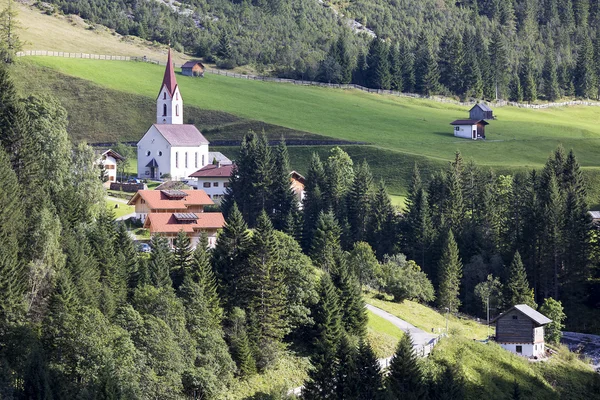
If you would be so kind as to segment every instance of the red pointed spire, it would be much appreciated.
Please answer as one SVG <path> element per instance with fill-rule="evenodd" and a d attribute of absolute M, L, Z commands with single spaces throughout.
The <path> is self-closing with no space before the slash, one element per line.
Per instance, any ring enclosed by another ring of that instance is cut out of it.
<path fill-rule="evenodd" d="M 169 47 L 167 64 L 166 69 L 164 75 L 163 82 L 161 86 L 161 90 L 165 84 L 169 93 L 173 97 L 175 90 L 177 86 L 177 83 L 174 71 L 172 59 L 171 54 L 171 50 Z"/>

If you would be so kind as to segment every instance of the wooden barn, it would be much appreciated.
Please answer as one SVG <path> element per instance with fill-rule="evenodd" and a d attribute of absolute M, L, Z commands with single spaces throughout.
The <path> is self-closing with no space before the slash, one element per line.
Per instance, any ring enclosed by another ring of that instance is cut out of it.
<path fill-rule="evenodd" d="M 485 126 L 490 124 L 484 120 L 469 119 L 467 120 L 456 120 L 450 123 L 454 128 L 454 136 L 458 137 L 471 139 L 475 140 L 480 139 L 485 139 Z"/>
<path fill-rule="evenodd" d="M 505 349 L 522 356 L 534 358 L 545 357 L 544 330 L 544 326 L 552 321 L 526 304 L 520 304 L 514 306 L 491 321 L 489 323 L 495 323 L 496 327 L 496 342 Z"/>
<path fill-rule="evenodd" d="M 182 65 L 182 74 L 186 76 L 203 77 L 205 69 L 204 65 L 201 62 L 194 60 L 190 61 L 189 61 Z"/>
<path fill-rule="evenodd" d="M 471 120 L 485 120 L 494 119 L 493 112 L 490 107 L 483 103 L 479 103 L 474 106 L 469 110 Z"/>

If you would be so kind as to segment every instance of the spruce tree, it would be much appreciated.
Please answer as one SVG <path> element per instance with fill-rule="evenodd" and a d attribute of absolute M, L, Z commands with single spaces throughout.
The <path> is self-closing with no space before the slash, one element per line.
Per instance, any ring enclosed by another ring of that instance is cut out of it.
<path fill-rule="evenodd" d="M 417 78 L 416 84 L 416 88 L 419 93 L 429 96 L 438 93 L 440 87 L 439 78 L 440 80 L 440 75 L 438 67 L 437 55 L 429 38 L 422 35 L 419 41 L 421 44 L 419 53 L 416 62 L 415 74 Z"/>
<path fill-rule="evenodd" d="M 353 242 L 365 241 L 368 233 L 368 221 L 370 213 L 370 207 L 372 203 L 373 189 L 373 178 L 366 160 L 358 166 L 355 172 L 354 180 L 351 187 L 347 198 L 348 220 L 350 225 L 350 229 Z"/>
<path fill-rule="evenodd" d="M 312 244 L 313 236 L 320 214 L 325 208 L 322 190 L 325 178 L 325 174 L 323 165 L 318 154 L 313 153 L 309 166 L 305 182 L 305 196 L 303 202 L 303 209 L 304 213 L 302 243 L 303 248 L 307 253 L 310 249 Z"/>
<path fill-rule="evenodd" d="M 465 51 L 464 56 L 464 67 L 462 72 L 464 81 L 462 92 L 467 98 L 482 98 L 484 85 L 482 72 L 479 64 L 483 59 L 484 53 L 478 54 L 477 49 L 478 39 L 477 35 L 466 33 L 463 38 Z M 485 57 L 487 58 L 487 52 L 485 52 Z M 481 43 L 483 40 L 479 40 Z"/>
<path fill-rule="evenodd" d="M 511 307 L 518 304 L 526 304 L 534 308 L 538 306 L 535 304 L 533 291 L 529 286 L 525 269 L 518 251 L 517 251 L 509 268 L 507 278 L 507 283 L 505 287 L 505 304 L 507 308 Z"/>
<path fill-rule="evenodd" d="M 399 50 L 400 58 L 402 66 L 402 75 L 403 91 L 411 93 L 415 91 L 415 82 L 414 57 L 412 50 L 407 40 L 403 38 L 400 38 L 399 45 Z"/>
<path fill-rule="evenodd" d="M 356 356 L 357 386 L 355 396 L 355 400 L 377 400 L 382 399 L 383 391 L 382 373 L 380 364 L 372 348 L 366 340 L 362 339 L 359 342 L 358 352 Z"/>
<path fill-rule="evenodd" d="M 390 90 L 392 77 L 390 73 L 389 50 L 387 43 L 378 38 L 374 38 L 370 44 L 367 62 L 369 67 L 368 71 L 369 79 L 369 86 L 373 88 L 379 89 Z"/>
<path fill-rule="evenodd" d="M 440 58 L 439 62 L 440 78 L 440 83 L 452 92 L 459 95 L 463 95 L 464 79 L 464 53 L 462 37 L 459 33 L 453 31 L 447 33 L 442 37 L 440 45 Z"/>
<path fill-rule="evenodd" d="M 224 60 L 230 60 L 232 57 L 232 49 L 228 32 L 226 30 L 222 30 L 220 36 L 218 45 L 217 56 Z"/>
<path fill-rule="evenodd" d="M 405 239 L 406 253 L 430 274 L 432 273 L 428 260 L 427 251 L 431 244 L 433 239 L 433 228 L 429 213 L 429 207 L 426 194 L 423 187 L 418 166 L 415 164 L 406 202 L 406 209 L 404 222 L 405 230 Z"/>
<path fill-rule="evenodd" d="M 271 205 L 269 208 L 272 212 L 272 219 L 274 228 L 278 230 L 283 230 L 289 217 L 292 217 L 297 208 L 297 201 L 294 193 L 291 188 L 289 160 L 288 150 L 283 138 L 275 151 L 274 158 L 273 177 L 270 201 Z"/>
<path fill-rule="evenodd" d="M 332 280 L 338 291 L 338 294 L 342 316 L 342 324 L 347 333 L 359 336 L 365 336 L 368 319 L 366 311 L 364 299 L 363 299 L 360 285 L 356 279 L 349 274 L 348 267 L 344 258 L 337 262 L 335 267 L 331 274 Z"/>
<path fill-rule="evenodd" d="M 225 226 L 218 236 L 216 245 L 212 254 L 212 262 L 219 284 L 221 298 L 226 306 L 225 309 L 231 309 L 236 306 L 241 306 L 240 280 L 247 268 L 247 260 L 250 243 L 250 237 L 247 226 L 236 204 L 234 203 Z"/>
<path fill-rule="evenodd" d="M 390 60 L 391 88 L 392 90 L 401 91 L 403 90 L 403 65 L 401 57 L 400 50 L 397 43 L 391 45 L 389 54 Z"/>
<path fill-rule="evenodd" d="M 598 92 L 596 70 L 594 63 L 594 53 L 592 43 L 589 35 L 585 34 L 582 38 L 578 50 L 578 54 L 574 74 L 575 92 L 577 96 L 585 98 L 593 98 L 597 96 Z"/>
<path fill-rule="evenodd" d="M 386 190 L 384 182 L 381 180 L 376 189 L 371 207 L 371 213 L 369 219 L 367 240 L 375 252 L 378 259 L 382 260 L 385 255 L 393 253 L 396 240 L 396 227 L 394 215 L 394 209 Z"/>
<path fill-rule="evenodd" d="M 460 259 L 457 245 L 452 231 L 448 231 L 446 242 L 444 246 L 442 255 L 439 262 L 438 268 L 439 284 L 437 302 L 439 308 L 442 309 L 448 308 L 449 312 L 456 313 L 461 303 L 459 299 L 460 283 L 462 276 L 462 263 Z"/>
<path fill-rule="evenodd" d="M 548 51 L 546 55 L 543 71 L 544 93 L 546 100 L 551 102 L 557 100 L 560 96 L 560 91 L 559 87 L 556 60 L 553 52 Z"/>
<path fill-rule="evenodd" d="M 406 332 L 400 339 L 389 367 L 389 374 L 386 378 L 386 392 L 389 398 L 399 399 L 418 400 L 426 398 L 426 388 L 423 375 L 418 358 L 415 352 L 412 339 L 410 333 Z"/>
<path fill-rule="evenodd" d="M 534 63 L 533 54 L 531 50 L 532 49 L 528 49 L 522 62 L 522 67 L 520 79 L 523 90 L 523 100 L 530 103 L 537 100 L 537 92 L 536 71 Z"/>
<path fill-rule="evenodd" d="M 170 275 L 173 285 L 176 290 L 182 285 L 186 275 L 189 274 L 192 262 L 192 251 L 190 239 L 186 233 L 182 230 L 180 230 L 173 243 L 174 250 L 173 251 L 173 255 L 171 259 L 172 262 L 170 268 Z"/>
<path fill-rule="evenodd" d="M 325 213 L 321 212 L 318 220 L 316 229 L 313 236 L 310 255 L 313 260 L 314 264 L 328 272 L 333 271 L 336 263 L 342 255 L 340 240 L 341 230 L 335 218 L 331 212 Z"/>
<path fill-rule="evenodd" d="M 465 398 L 465 388 L 464 377 L 459 362 L 456 362 L 451 365 L 445 364 L 443 367 L 442 373 L 437 378 L 432 388 L 430 397 L 437 400 L 448 400 L 461 399 Z"/>
<path fill-rule="evenodd" d="M 223 317 L 223 311 L 221 307 L 220 300 L 218 293 L 218 286 L 216 278 L 210 262 L 210 254 L 208 250 L 208 240 L 207 235 L 203 233 L 194 251 L 191 263 L 189 276 L 192 281 L 199 284 L 203 295 L 206 300 L 207 306 L 214 319 L 220 323 Z"/>
<path fill-rule="evenodd" d="M 287 322 L 285 316 L 286 287 L 284 283 L 284 278 L 278 264 L 276 244 L 273 227 L 264 210 L 258 217 L 257 224 L 251 240 L 251 249 L 248 259 L 248 274 L 240 277 L 242 286 L 244 290 L 243 297 L 247 297 L 247 302 L 250 314 L 253 318 L 253 336 L 251 340 L 255 342 L 258 352 L 256 357 L 258 366 L 261 370 L 272 363 L 278 352 L 282 339 L 287 332 Z"/>
<path fill-rule="evenodd" d="M 345 334 L 343 335 L 339 344 L 336 357 L 337 359 L 337 365 L 335 381 L 336 386 L 335 390 L 337 399 L 342 400 L 351 400 L 356 399 L 357 390 L 359 389 L 360 382 L 358 381 L 357 358 L 357 350 Z"/>
<path fill-rule="evenodd" d="M 232 357 L 238 368 L 238 375 L 244 377 L 251 376 L 257 372 L 255 360 L 252 353 L 252 349 L 247 331 L 246 322 L 246 315 L 244 311 L 239 308 L 234 307 L 228 317 L 226 325 L 227 337 L 231 352 Z"/>
<path fill-rule="evenodd" d="M 493 80 L 495 88 L 495 99 L 506 98 L 507 93 L 504 91 L 507 83 L 508 61 L 508 57 L 504 40 L 500 31 L 496 31 L 492 36 L 489 47 L 490 65 Z"/>
<path fill-rule="evenodd" d="M 153 285 L 158 288 L 168 288 L 172 286 L 172 281 L 170 275 L 170 266 L 172 262 L 172 256 L 168 240 L 164 236 L 156 235 L 152 237 L 150 259 L 148 267 L 150 280 Z"/>
<path fill-rule="evenodd" d="M 523 90 L 521 85 L 521 81 L 519 75 L 515 74 L 512 79 L 510 85 L 510 87 L 509 100 L 515 102 L 519 103 L 523 101 Z"/>

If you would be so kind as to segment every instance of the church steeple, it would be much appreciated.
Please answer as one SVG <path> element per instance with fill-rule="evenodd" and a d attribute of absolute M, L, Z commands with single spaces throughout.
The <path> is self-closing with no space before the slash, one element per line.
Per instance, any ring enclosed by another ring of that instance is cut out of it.
<path fill-rule="evenodd" d="M 167 63 L 160 91 L 157 100 L 157 124 L 183 124 L 183 102 L 181 97 L 176 79 L 172 60 L 171 49 L 169 49 Z"/>

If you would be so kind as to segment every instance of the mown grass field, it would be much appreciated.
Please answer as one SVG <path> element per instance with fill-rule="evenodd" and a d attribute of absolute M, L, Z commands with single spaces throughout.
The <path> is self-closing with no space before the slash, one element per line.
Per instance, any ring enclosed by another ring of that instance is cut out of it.
<path fill-rule="evenodd" d="M 583 166 L 596 167 L 600 165 L 597 155 L 600 150 L 600 111 L 594 107 L 572 107 L 543 110 L 532 110 L 509 107 L 495 108 L 496 119 L 487 128 L 488 141 L 474 141 L 454 138 L 449 123 L 454 119 L 467 117 L 468 108 L 425 100 L 370 94 L 354 90 L 342 90 L 236 79 L 221 76 L 209 75 L 203 79 L 179 76 L 178 80 L 185 104 L 229 113 L 238 116 L 339 139 L 371 142 L 384 149 L 441 160 L 450 160 L 458 149 L 468 159 L 472 159 L 482 165 L 514 167 L 538 166 L 544 163 L 550 153 L 561 142 L 567 149 L 574 148 Z M 157 65 L 127 62 L 69 59 L 46 57 L 31 57 L 31 62 L 58 70 L 68 75 L 92 81 L 102 86 L 132 94 L 154 97 L 164 69 Z"/>
<path fill-rule="evenodd" d="M 136 212 L 134 207 L 115 200 L 114 199 L 106 198 L 106 205 L 107 209 L 112 210 L 116 219 L 121 217 Z"/>

